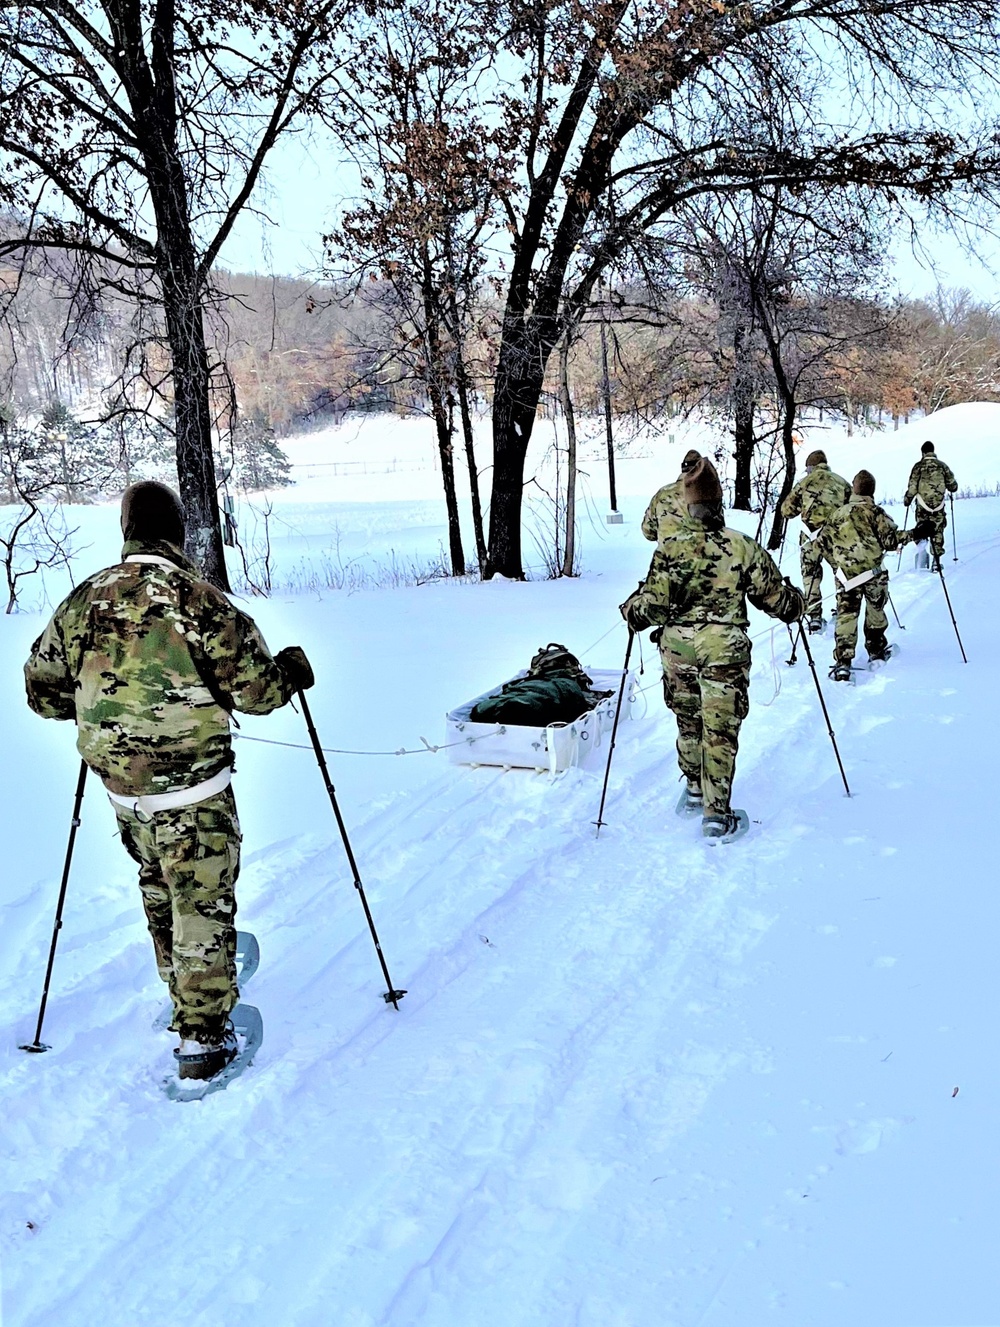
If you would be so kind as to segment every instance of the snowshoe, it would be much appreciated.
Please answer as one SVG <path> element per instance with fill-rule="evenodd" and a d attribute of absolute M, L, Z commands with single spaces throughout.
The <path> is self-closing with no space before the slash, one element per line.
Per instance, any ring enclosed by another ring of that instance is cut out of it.
<path fill-rule="evenodd" d="M 242 931 L 236 931 L 236 948 L 237 982 L 241 990 L 256 972 L 260 962 L 260 951 L 258 941 L 253 933 Z M 156 1031 L 169 1029 L 173 1016 L 173 1007 L 171 1002 L 167 1002 L 154 1022 L 153 1027 Z"/>
<path fill-rule="evenodd" d="M 701 815 L 704 809 L 703 796 L 699 786 L 687 780 L 675 809 L 677 815 L 686 818 Z"/>
<path fill-rule="evenodd" d="M 707 841 L 715 843 L 732 841 L 745 835 L 749 829 L 749 818 L 747 812 L 741 809 L 734 809 L 728 813 L 719 815 L 715 814 L 704 815 L 702 823 L 702 834 Z"/>
<path fill-rule="evenodd" d="M 171 1100 L 182 1102 L 198 1101 L 207 1095 L 224 1089 L 250 1065 L 263 1040 L 263 1025 L 259 1010 L 255 1006 L 239 1003 L 230 1014 L 230 1036 L 236 1047 L 235 1051 L 209 1078 L 180 1077 L 182 1055 L 175 1051 L 178 1061 L 178 1075 L 169 1077 L 164 1084 L 164 1091 Z M 229 1054 L 228 1038 L 225 1047 Z"/>
<path fill-rule="evenodd" d="M 829 671 L 829 678 L 836 682 L 846 682 L 850 683 L 852 680 L 852 670 L 849 664 L 838 663 L 832 666 Z"/>
<path fill-rule="evenodd" d="M 813 617 L 807 620 L 807 629 L 810 634 L 817 634 L 822 633 L 826 625 L 825 620 L 821 617 Z"/>

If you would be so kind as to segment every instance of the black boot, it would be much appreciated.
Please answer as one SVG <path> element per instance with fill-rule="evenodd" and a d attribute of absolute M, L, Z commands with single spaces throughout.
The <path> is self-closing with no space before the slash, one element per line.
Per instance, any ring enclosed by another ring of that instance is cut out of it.
<path fill-rule="evenodd" d="M 183 1039 L 173 1053 L 177 1061 L 178 1078 L 185 1079 L 206 1080 L 214 1077 L 229 1065 L 239 1051 L 238 1042 L 231 1023 L 220 1041 L 202 1041 L 194 1039 Z"/>

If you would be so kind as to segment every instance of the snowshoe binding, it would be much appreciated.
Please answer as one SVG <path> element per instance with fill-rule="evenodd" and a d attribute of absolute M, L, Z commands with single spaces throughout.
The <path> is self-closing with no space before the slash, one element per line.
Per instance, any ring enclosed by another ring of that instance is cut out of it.
<path fill-rule="evenodd" d="M 826 625 L 826 623 L 822 616 L 814 616 L 807 619 L 807 629 L 809 634 L 813 635 L 822 633 Z"/>
<path fill-rule="evenodd" d="M 893 657 L 898 653 L 898 646 L 894 644 L 887 644 L 881 652 L 869 653 L 869 662 L 868 666 L 870 671 L 876 671 L 884 666 Z"/>
<path fill-rule="evenodd" d="M 239 1047 L 235 1032 L 230 1025 L 220 1042 L 203 1042 L 191 1039 L 183 1039 L 173 1053 L 177 1062 L 177 1075 L 179 1079 L 202 1081 L 211 1079 L 227 1067 L 237 1055 Z"/>
<path fill-rule="evenodd" d="M 852 682 L 852 670 L 850 664 L 839 663 L 832 666 L 829 671 L 829 675 L 830 679 L 836 682 Z"/>
<path fill-rule="evenodd" d="M 703 796 L 700 786 L 687 779 L 675 809 L 677 815 L 686 818 L 702 815 L 704 807 Z"/>
<path fill-rule="evenodd" d="M 174 1052 L 177 1063 L 177 1074 L 168 1078 L 164 1084 L 165 1093 L 171 1100 L 185 1102 L 201 1099 L 205 1096 L 224 1089 L 250 1065 L 263 1040 L 263 1025 L 259 1010 L 253 1006 L 240 1003 L 231 1011 L 229 1028 L 222 1042 L 207 1047 L 198 1043 L 184 1042 Z"/>
<path fill-rule="evenodd" d="M 713 843 L 730 842 L 745 835 L 749 829 L 749 818 L 747 812 L 741 809 L 734 809 L 727 813 L 704 815 L 702 822 L 702 833 L 705 840 Z"/>

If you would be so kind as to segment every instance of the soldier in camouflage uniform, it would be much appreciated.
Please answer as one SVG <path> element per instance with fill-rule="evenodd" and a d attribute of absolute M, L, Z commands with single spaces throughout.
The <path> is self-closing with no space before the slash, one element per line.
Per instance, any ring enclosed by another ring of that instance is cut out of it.
<path fill-rule="evenodd" d="M 946 493 L 957 492 L 958 485 L 950 468 L 936 456 L 933 442 L 925 441 L 921 448 L 921 459 L 912 467 L 904 499 L 906 508 L 916 499 L 917 520 L 925 522 L 931 527 L 930 539 L 933 555 L 932 571 L 939 571 L 945 548 L 944 532 L 947 526 L 947 519 L 945 511 Z"/>
<path fill-rule="evenodd" d="M 829 517 L 818 539 L 823 555 L 832 564 L 837 585 L 837 619 L 835 633 L 834 662 L 830 676 L 837 681 L 849 681 L 857 643 L 858 622 L 862 601 L 865 605 L 864 631 L 866 648 L 871 662 L 889 658 L 890 649 L 886 636 L 888 621 L 884 611 L 888 593 L 888 573 L 883 564 L 884 552 L 894 550 L 909 541 L 927 537 L 930 527 L 922 522 L 908 533 L 900 531 L 890 516 L 874 502 L 875 478 L 866 470 L 862 470 L 854 477 L 852 498 Z"/>
<path fill-rule="evenodd" d="M 806 474 L 794 487 L 781 505 L 781 514 L 787 520 L 801 515 L 800 546 L 800 561 L 809 631 L 816 632 L 823 629 L 822 600 L 823 559 L 817 539 L 831 514 L 849 500 L 852 488 L 847 481 L 830 469 L 824 452 L 816 449 L 806 457 Z"/>
<path fill-rule="evenodd" d="M 693 470 L 702 458 L 698 451 L 691 449 L 685 454 L 681 464 L 681 472 L 677 481 L 662 487 L 655 493 L 648 506 L 642 521 L 641 529 L 645 538 L 653 543 L 657 541 L 660 522 L 664 516 L 670 515 L 679 520 L 686 516 L 686 501 L 684 495 L 684 477 Z"/>
<path fill-rule="evenodd" d="M 230 780 L 233 761 L 229 712 L 265 714 L 286 703 L 297 689 L 312 685 L 312 672 L 302 651 L 292 646 L 272 658 L 254 622 L 204 579 L 183 554 L 184 516 L 179 500 L 165 485 L 140 482 L 127 490 L 122 503 L 123 554 L 121 562 L 87 578 L 64 600 L 33 647 L 25 668 L 28 703 L 42 717 L 76 720 L 80 755 L 109 791 L 124 846 L 139 865 L 139 883 L 160 975 L 169 986 L 174 1012 L 172 1028 L 179 1033 L 178 1068 L 181 1077 L 210 1078 L 230 1060 L 237 1049 L 228 1016 L 238 999 L 235 969 L 234 888 L 239 869 L 240 828 Z"/>
<path fill-rule="evenodd" d="M 678 761 L 686 782 L 687 807 L 703 809 L 703 834 L 709 838 L 727 837 L 738 827 L 730 802 L 740 726 L 747 713 L 751 655 L 746 600 L 785 623 L 799 619 L 805 606 L 802 593 L 783 579 L 771 556 L 752 538 L 725 527 L 722 490 L 715 469 L 705 458 L 684 479 L 686 510 L 682 520 L 668 515 L 661 520 L 656 548 L 646 580 L 621 608 L 633 631 L 658 626 L 666 703 L 676 715 Z"/>

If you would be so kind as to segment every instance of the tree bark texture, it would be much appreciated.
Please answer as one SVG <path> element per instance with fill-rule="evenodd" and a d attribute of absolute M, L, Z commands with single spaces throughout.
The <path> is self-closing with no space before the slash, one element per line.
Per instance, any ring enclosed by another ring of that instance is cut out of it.
<path fill-rule="evenodd" d="M 575 424 L 575 414 L 569 382 L 569 360 L 570 338 L 568 332 L 560 346 L 560 396 L 567 429 L 567 466 L 565 524 L 565 544 L 562 575 L 572 577 L 575 573 L 576 494 L 577 472 L 577 440 Z"/>
<path fill-rule="evenodd" d="M 749 362 L 750 349 L 747 328 L 739 325 L 735 331 L 733 344 L 735 361 L 733 395 L 734 405 L 734 452 L 735 464 L 734 497 L 733 505 L 735 509 L 749 511 L 752 507 L 752 468 L 755 449 L 754 426 L 755 401 L 752 380 L 752 368 Z"/>

